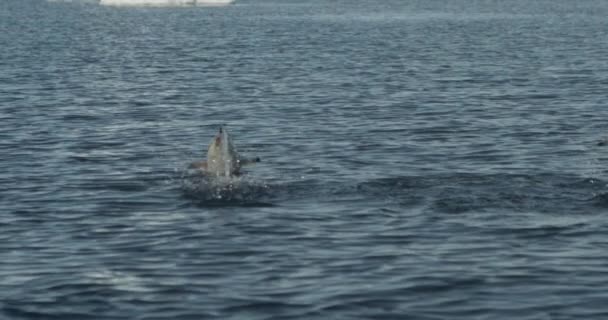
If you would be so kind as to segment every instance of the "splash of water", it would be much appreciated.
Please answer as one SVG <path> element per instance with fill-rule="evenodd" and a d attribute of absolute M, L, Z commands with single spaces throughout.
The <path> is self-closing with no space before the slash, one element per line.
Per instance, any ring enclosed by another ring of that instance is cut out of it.
<path fill-rule="evenodd" d="M 245 176 L 234 177 L 214 176 L 205 175 L 198 172 L 189 172 L 185 171 L 180 178 L 181 186 L 184 196 L 192 200 L 197 204 L 214 206 L 219 205 L 267 205 L 272 193 L 271 187 L 265 181 L 259 180 L 253 177 Z"/>

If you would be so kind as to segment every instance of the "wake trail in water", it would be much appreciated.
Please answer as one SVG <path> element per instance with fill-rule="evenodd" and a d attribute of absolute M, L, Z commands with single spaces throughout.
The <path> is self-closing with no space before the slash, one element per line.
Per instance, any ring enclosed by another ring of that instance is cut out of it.
<path fill-rule="evenodd" d="M 236 177 L 212 177 L 198 173 L 194 174 L 190 173 L 182 177 L 181 184 L 185 196 L 199 204 L 206 205 L 233 205 L 269 203 L 286 203 L 302 201 L 321 202 L 347 201 L 352 202 L 376 202 L 395 205 L 403 208 L 422 207 L 434 212 L 454 213 L 481 212 L 492 210 L 551 212 L 555 210 L 555 203 L 570 212 L 591 212 L 606 206 L 606 183 L 598 179 L 548 173 L 533 175 L 495 174 L 471 174 L 459 173 L 440 175 L 390 177 L 365 181 L 330 181 L 315 179 L 294 181 L 274 180 L 270 183 L 248 175 Z"/>

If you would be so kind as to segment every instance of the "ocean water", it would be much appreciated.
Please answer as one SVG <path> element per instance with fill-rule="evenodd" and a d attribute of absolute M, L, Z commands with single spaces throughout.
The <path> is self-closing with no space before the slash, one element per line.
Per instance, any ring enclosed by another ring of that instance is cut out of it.
<path fill-rule="evenodd" d="M 120 8 L 99 6 L 93 1 L 0 0 L 0 319 L 603 319 L 608 319 L 608 147 L 597 145 L 608 133 L 608 2 L 552 0 L 348 0 L 244 0 L 219 8 Z M 263 160 L 229 183 L 218 186 L 187 167 L 191 162 L 204 159 L 207 146 L 220 125 L 227 125 L 241 154 Z"/>

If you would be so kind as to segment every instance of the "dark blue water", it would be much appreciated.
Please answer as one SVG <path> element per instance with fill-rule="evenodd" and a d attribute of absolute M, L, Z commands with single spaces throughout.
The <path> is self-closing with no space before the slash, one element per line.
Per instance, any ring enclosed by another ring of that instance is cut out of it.
<path fill-rule="evenodd" d="M 223 8 L 110 8 L 90 3 L 0 0 L 0 318 L 21 319 L 608 319 L 608 148 L 597 145 L 608 129 L 608 1 L 500 1 L 244 0 Z M 203 158 L 208 144 L 220 125 L 227 124 L 241 153 L 263 159 L 228 189 L 211 185 L 186 166 Z"/>

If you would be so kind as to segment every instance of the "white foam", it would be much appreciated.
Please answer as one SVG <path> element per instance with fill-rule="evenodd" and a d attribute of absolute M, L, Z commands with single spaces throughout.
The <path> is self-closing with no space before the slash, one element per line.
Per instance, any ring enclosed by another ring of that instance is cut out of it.
<path fill-rule="evenodd" d="M 222 6 L 231 4 L 235 0 L 100 0 L 99 4 L 109 6 Z"/>
<path fill-rule="evenodd" d="M 94 271 L 86 274 L 84 276 L 101 285 L 109 285 L 114 287 L 119 290 L 134 292 L 151 292 L 155 291 L 145 283 L 144 279 L 136 276 L 132 274 L 128 274 L 123 272 L 116 272 L 106 269 Z M 173 264 L 168 266 L 173 267 Z"/>

